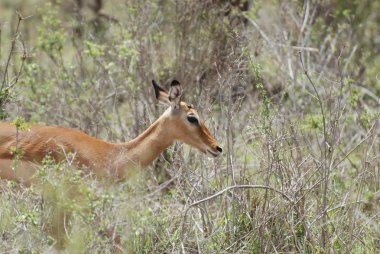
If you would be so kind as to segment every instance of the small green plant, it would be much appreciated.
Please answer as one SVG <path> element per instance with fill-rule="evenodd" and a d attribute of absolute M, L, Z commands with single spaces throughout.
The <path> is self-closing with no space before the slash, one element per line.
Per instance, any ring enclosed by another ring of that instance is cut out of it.
<path fill-rule="evenodd" d="M 65 35 L 65 31 L 62 27 L 62 23 L 58 16 L 59 10 L 57 6 L 47 3 L 43 9 L 44 13 L 42 17 L 42 25 L 38 29 L 39 35 L 38 39 L 38 43 L 39 47 L 49 55 L 56 62 L 63 49 L 66 39 Z"/>
<path fill-rule="evenodd" d="M 6 119 L 9 115 L 6 111 L 6 110 L 5 106 L 10 102 L 12 101 L 12 97 L 11 90 L 7 88 L 0 90 L 0 120 L 2 120 Z"/>
<path fill-rule="evenodd" d="M 105 52 L 105 47 L 106 46 L 97 44 L 94 42 L 88 41 L 84 41 L 84 42 L 86 49 L 84 52 L 94 58 L 100 57 L 104 56 Z"/>

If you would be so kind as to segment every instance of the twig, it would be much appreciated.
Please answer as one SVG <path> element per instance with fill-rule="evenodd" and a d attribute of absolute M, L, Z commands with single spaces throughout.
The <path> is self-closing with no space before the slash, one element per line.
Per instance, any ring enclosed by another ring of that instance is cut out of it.
<path fill-rule="evenodd" d="M 263 30 L 261 30 L 261 29 L 255 21 L 250 18 L 245 14 L 243 12 L 243 17 L 247 19 L 256 29 L 264 39 L 266 41 L 270 44 L 272 44 L 272 43 L 269 39 L 267 35 L 265 34 Z"/>
<path fill-rule="evenodd" d="M 287 200 L 292 203 L 293 201 L 290 197 L 283 192 L 272 187 L 263 185 L 233 185 L 235 186 L 230 186 L 210 196 L 203 199 L 197 201 L 188 206 L 185 210 L 182 227 L 182 236 L 183 238 L 184 232 L 186 219 L 188 211 L 193 207 L 210 200 L 215 198 L 221 195 L 230 190 L 235 189 L 261 189 L 270 190 L 282 195 Z"/>
<path fill-rule="evenodd" d="M 368 139 L 374 135 L 372 134 L 369 135 L 361 140 L 357 145 L 344 155 L 344 157 L 336 163 L 333 167 L 334 168 L 338 167 L 345 159 L 349 157 L 349 155 L 353 152 L 363 143 Z M 371 132 L 374 126 L 373 124 L 372 127 L 370 130 Z"/>
<path fill-rule="evenodd" d="M 328 134 L 327 136 L 326 123 L 326 118 L 325 111 L 323 105 L 322 100 L 317 90 L 315 85 L 308 72 L 304 65 L 302 54 L 303 53 L 299 52 L 299 56 L 302 68 L 308 80 L 313 88 L 314 91 L 317 98 L 322 116 L 323 130 L 323 151 L 321 151 L 323 155 L 323 159 L 322 163 L 323 169 L 323 179 L 324 183 L 323 188 L 323 214 L 322 218 L 323 222 L 323 225 L 326 225 L 327 219 L 327 193 L 329 178 L 329 170 L 326 165 L 327 159 L 327 150 L 329 149 L 330 145 L 327 140 Z M 325 250 L 328 232 L 325 226 L 322 229 L 322 246 Z"/>
<path fill-rule="evenodd" d="M 309 5 L 309 1 L 306 1 L 306 8 L 304 17 L 302 25 L 300 30 L 302 31 L 300 32 L 303 32 L 307 24 L 308 19 L 310 10 Z"/>
<path fill-rule="evenodd" d="M 12 39 L 11 48 L 9 52 L 9 53 L 5 67 L 5 71 L 4 71 L 2 84 L 0 90 L 0 92 L 3 91 L 5 85 L 6 77 L 8 72 L 8 68 L 10 63 L 16 42 L 17 36 L 18 38 L 18 33 L 20 24 L 23 19 L 23 18 L 20 13 L 16 11 L 16 13 L 18 16 L 18 22 L 17 24 L 15 33 L 13 38 Z"/>
<path fill-rule="evenodd" d="M 272 46 L 283 47 L 288 47 L 293 50 L 302 51 L 308 51 L 315 52 L 319 52 L 319 50 L 318 48 L 308 47 L 296 46 L 292 46 L 280 43 L 276 43 L 270 40 L 268 36 L 265 33 L 258 25 L 255 21 L 250 18 L 245 14 L 242 14 L 244 18 L 246 18 L 256 29 L 266 42 Z"/>
<path fill-rule="evenodd" d="M 2 35 L 2 29 L 0 25 L 0 61 L 2 57 L 1 51 L 2 53 L 1 49 Z"/>
<path fill-rule="evenodd" d="M 350 247 L 351 249 L 354 244 L 358 239 L 363 230 L 367 227 L 367 225 L 373 221 L 374 219 L 380 215 L 380 211 L 378 212 L 373 216 L 368 219 L 361 227 L 358 231 L 358 233 L 354 236 L 355 240 L 354 238 L 350 245 Z"/>
<path fill-rule="evenodd" d="M 377 104 L 380 104 L 380 98 L 375 94 L 368 89 L 364 87 L 359 85 L 353 84 L 354 87 L 360 90 L 361 90 L 362 93 L 366 95 L 370 98 L 374 100 Z"/>

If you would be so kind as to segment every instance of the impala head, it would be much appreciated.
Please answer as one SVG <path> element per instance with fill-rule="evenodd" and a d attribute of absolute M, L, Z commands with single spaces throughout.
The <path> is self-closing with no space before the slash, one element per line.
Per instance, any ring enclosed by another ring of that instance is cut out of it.
<path fill-rule="evenodd" d="M 182 89 L 180 83 L 173 79 L 169 92 L 167 92 L 153 80 L 152 81 L 156 97 L 158 101 L 170 107 L 165 112 L 163 116 L 163 120 L 170 124 L 171 131 L 176 139 L 181 141 L 196 148 L 202 152 L 212 157 L 216 157 L 221 154 L 222 150 L 217 141 L 205 125 L 192 105 L 186 103 L 181 101 Z"/>

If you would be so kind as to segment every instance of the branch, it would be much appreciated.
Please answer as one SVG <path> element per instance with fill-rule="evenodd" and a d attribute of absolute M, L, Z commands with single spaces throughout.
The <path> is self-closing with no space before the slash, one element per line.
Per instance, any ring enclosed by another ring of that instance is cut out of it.
<path fill-rule="evenodd" d="M 18 36 L 19 28 L 21 21 L 25 19 L 20 13 L 16 11 L 16 13 L 18 17 L 18 21 L 15 33 L 14 32 L 14 36 L 12 39 L 11 47 L 9 53 L 5 67 L 2 83 L 0 90 L 0 92 L 3 91 L 4 87 L 5 87 L 6 79 L 11 58 L 12 58 L 12 54 L 13 54 L 16 43 L 17 38 Z"/>
<path fill-rule="evenodd" d="M 267 43 L 272 46 L 283 47 L 288 47 L 293 50 L 302 51 L 308 51 L 315 52 L 319 52 L 319 49 L 317 48 L 310 47 L 294 46 L 278 43 L 272 42 L 262 29 L 259 27 L 257 23 L 245 14 L 243 12 L 243 17 L 245 18 L 252 24 Z"/>
<path fill-rule="evenodd" d="M 272 187 L 263 185 L 233 185 L 235 186 L 230 186 L 210 196 L 203 199 L 197 201 L 188 206 L 185 211 L 183 219 L 182 230 L 182 235 L 183 237 L 187 214 L 190 209 L 191 208 L 205 202 L 215 198 L 219 196 L 232 189 L 262 189 L 271 190 L 281 195 L 290 202 L 293 203 L 293 200 L 287 195 L 283 192 Z"/>

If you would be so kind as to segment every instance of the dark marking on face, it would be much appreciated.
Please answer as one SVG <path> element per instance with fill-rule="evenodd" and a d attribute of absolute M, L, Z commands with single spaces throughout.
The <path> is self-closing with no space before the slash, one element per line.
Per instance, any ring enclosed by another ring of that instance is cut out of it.
<path fill-rule="evenodd" d="M 180 92 L 181 91 L 177 90 L 172 94 L 171 95 L 169 98 L 170 101 L 172 101 L 178 97 L 180 96 Z"/>
<path fill-rule="evenodd" d="M 180 84 L 180 82 L 174 79 L 171 83 L 171 87 L 175 86 L 179 86 Z"/>
<path fill-rule="evenodd" d="M 156 98 L 159 99 L 160 93 L 161 92 L 165 92 L 165 90 L 157 84 L 155 80 L 152 80 L 152 82 L 154 89 Z"/>

